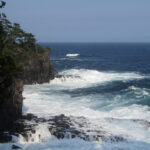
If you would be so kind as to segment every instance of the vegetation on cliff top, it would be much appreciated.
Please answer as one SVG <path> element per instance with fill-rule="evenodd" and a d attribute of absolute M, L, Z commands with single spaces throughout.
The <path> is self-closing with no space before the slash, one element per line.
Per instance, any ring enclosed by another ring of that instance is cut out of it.
<path fill-rule="evenodd" d="M 11 77 L 15 75 L 15 76 L 21 73 L 21 64 L 19 63 L 21 58 L 28 57 L 27 55 L 37 55 L 46 51 L 51 51 L 51 48 L 49 47 L 45 47 L 45 48 L 37 44 L 36 45 L 36 40 L 33 34 L 32 33 L 28 33 L 23 30 L 18 23 L 12 23 L 7 19 L 6 15 L 2 12 L 1 14 L 0 12 L 0 77 L 6 76 L 5 77 Z M 7 4 L 3 1 L 1 1 L 0 4 L 0 9 L 2 9 Z"/>

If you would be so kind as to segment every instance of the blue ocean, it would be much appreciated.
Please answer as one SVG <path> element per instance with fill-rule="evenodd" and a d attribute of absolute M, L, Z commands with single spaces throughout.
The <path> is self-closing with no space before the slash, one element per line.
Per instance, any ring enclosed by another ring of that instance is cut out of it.
<path fill-rule="evenodd" d="M 28 85 L 24 87 L 24 97 L 26 98 L 24 101 L 24 113 L 32 113 L 41 117 L 48 117 L 52 115 L 58 115 L 63 114 L 71 117 L 74 122 L 74 127 L 76 124 L 83 124 L 83 130 L 88 133 L 90 131 L 96 131 L 100 129 L 104 132 L 105 136 L 111 137 L 116 136 L 124 138 L 126 140 L 118 141 L 108 140 L 96 141 L 90 140 L 89 142 L 79 138 L 71 139 L 65 138 L 60 140 L 48 134 L 46 126 L 42 125 L 37 129 L 37 133 L 42 131 L 43 135 L 43 142 L 37 140 L 37 135 L 32 136 L 38 141 L 35 143 L 23 143 L 25 150 L 103 150 L 150 150 L 150 44 L 144 43 L 139 44 L 135 43 L 42 43 L 41 45 L 46 46 L 48 45 L 52 47 L 52 51 L 50 57 L 55 68 L 60 76 L 56 78 L 48 83 L 40 85 Z M 87 121 L 85 126 L 84 121 L 79 117 L 84 117 Z M 94 136 L 94 132 L 92 132 L 90 136 Z"/>

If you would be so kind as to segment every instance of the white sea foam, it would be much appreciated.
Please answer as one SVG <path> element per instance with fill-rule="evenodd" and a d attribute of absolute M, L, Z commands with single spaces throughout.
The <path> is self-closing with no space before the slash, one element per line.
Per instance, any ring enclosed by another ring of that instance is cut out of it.
<path fill-rule="evenodd" d="M 149 150 L 149 146 L 150 146 L 148 143 L 145 143 L 141 141 L 130 141 L 118 143 L 107 143 L 89 142 L 84 141 L 80 139 L 69 139 L 71 140 L 66 139 L 62 140 L 52 139 L 50 140 L 48 142 L 48 140 L 42 143 L 23 144 L 17 144 L 18 146 L 23 147 L 23 150 Z M 12 150 L 11 145 L 13 144 L 1 144 L 0 147 L 1 150 Z"/>
<path fill-rule="evenodd" d="M 94 119 L 107 117 L 108 118 L 129 119 L 148 119 L 150 115 L 149 109 L 150 108 L 146 106 L 136 105 L 127 106 L 127 107 L 118 105 L 120 99 L 115 98 L 114 100 L 106 98 L 100 95 L 85 96 L 75 97 L 71 97 L 70 95 L 61 93 L 62 94 L 54 93 L 51 90 L 51 85 L 49 85 L 49 92 L 47 91 L 44 96 L 40 91 L 40 89 L 35 85 L 34 88 L 28 87 L 27 86 L 27 90 L 25 86 L 24 96 L 27 98 L 24 100 L 24 113 L 33 113 L 39 116 L 40 117 L 47 117 L 51 115 L 56 115 L 63 114 L 77 116 L 83 116 Z M 104 107 L 103 104 L 106 103 L 106 108 L 110 108 L 108 107 L 114 108 L 107 111 L 101 111 L 97 109 L 93 109 L 93 106 L 99 105 L 103 107 Z M 41 90 L 45 90 L 46 91 L 48 85 L 41 85 Z M 36 92 L 34 93 L 31 88 L 35 89 L 37 88 L 38 89 L 34 91 Z M 124 101 L 128 101 L 127 97 Z M 118 107 L 115 106 L 120 106 Z"/>
<path fill-rule="evenodd" d="M 133 90 L 134 92 L 137 96 L 138 97 L 146 96 L 150 96 L 150 89 L 142 88 L 137 87 L 133 86 L 131 86 L 127 89 Z"/>
<path fill-rule="evenodd" d="M 50 84 L 36 85 L 30 85 L 26 86 L 23 95 L 26 99 L 24 101 L 24 113 L 33 113 L 41 117 L 46 117 L 46 116 L 63 114 L 77 116 L 84 116 L 90 118 L 95 118 L 99 117 L 100 118 L 109 117 L 129 119 L 139 118 L 140 119 L 147 119 L 150 114 L 146 106 L 132 105 L 129 107 L 125 107 L 119 104 L 122 97 L 120 96 L 112 97 L 108 98 L 103 96 L 103 94 L 98 94 L 87 96 L 83 95 L 83 96 L 72 97 L 72 95 L 60 91 L 65 89 L 69 90 L 73 90 L 75 88 L 83 88 L 88 86 L 92 86 L 96 84 L 103 84 L 107 82 L 122 80 L 127 81 L 127 80 L 140 79 L 145 77 L 135 73 L 111 73 L 101 72 L 94 70 L 78 69 L 72 69 L 61 72 L 61 74 L 66 75 L 73 75 L 67 78 L 63 77 L 54 79 Z M 98 105 L 102 108 L 102 107 L 107 108 L 111 107 L 110 111 L 101 111 L 97 109 L 92 109 Z M 123 103 L 129 100 L 124 98 Z M 146 110 L 147 114 L 144 114 Z M 113 97 L 113 102 L 112 100 Z"/>
<path fill-rule="evenodd" d="M 44 124 L 45 123 L 41 124 L 40 124 L 36 127 L 35 128 L 35 133 L 30 134 L 30 136 L 28 138 L 28 143 L 33 143 L 44 142 L 46 140 L 51 138 L 51 135 L 49 131 L 46 123 Z M 18 138 L 19 143 L 26 143 L 26 141 L 20 134 L 19 140 Z"/>
<path fill-rule="evenodd" d="M 81 54 L 74 53 L 76 54 L 66 54 L 67 57 L 76 57 L 80 55 Z"/>
<path fill-rule="evenodd" d="M 87 87 L 92 86 L 109 82 L 118 81 L 122 81 L 127 82 L 125 81 L 136 79 L 141 79 L 145 77 L 141 75 L 136 73 L 126 73 L 108 72 L 101 72 L 96 70 L 80 69 L 69 69 L 71 70 L 66 70 L 59 73 L 64 76 L 60 77 L 62 78 L 55 78 L 51 83 L 54 87 L 54 85 L 58 87 L 59 89 L 60 85 L 64 88 L 73 88 L 71 89 L 78 88 Z"/>
<path fill-rule="evenodd" d="M 59 140 L 49 134 L 46 124 L 39 125 L 36 129 L 36 133 L 31 136 L 30 143 L 24 143 L 24 140 L 20 136 L 18 143 L 25 150 L 71 150 L 69 149 L 76 150 L 127 150 L 125 149 L 134 150 L 149 150 L 150 144 L 150 129 L 147 123 L 133 121 L 136 120 L 144 120 L 149 121 L 150 111 L 148 106 L 144 106 L 135 104 L 129 106 L 125 104 L 133 100 L 126 97 L 119 95 L 110 97 L 104 96 L 105 95 L 100 93 L 89 95 L 79 95 L 75 97 L 68 93 L 63 92 L 63 90 L 73 91 L 74 89 L 81 88 L 86 88 L 90 86 L 94 86 L 98 84 L 104 84 L 109 82 L 118 81 L 122 81 L 137 80 L 145 77 L 141 75 L 136 73 L 128 73 L 106 72 L 102 72 L 94 70 L 80 69 L 71 69 L 60 72 L 63 76 L 59 78 L 54 79 L 50 84 L 34 85 L 28 85 L 24 87 L 23 95 L 26 99 L 24 100 L 23 109 L 24 114 L 28 113 L 32 113 L 38 116 L 47 118 L 52 115 L 57 115 L 64 114 L 68 116 L 74 116 L 74 120 L 77 122 L 81 121 L 82 125 L 82 120 L 76 120 L 76 117 L 81 116 L 86 117 L 88 121 L 88 128 L 95 130 L 101 127 L 106 131 L 115 135 L 121 135 L 126 138 L 128 138 L 126 142 L 113 143 L 105 142 L 100 143 L 96 142 L 86 142 L 80 139 L 67 139 Z M 141 89 L 137 87 L 129 87 L 128 89 L 135 92 L 148 96 L 150 91 L 146 89 Z M 9 150 L 10 144 L 6 144 L 4 145 L 0 145 L 0 149 L 4 149 L 4 146 Z M 43 137 L 39 138 L 39 133 L 42 133 Z M 87 130 L 85 126 L 83 130 Z"/>
<path fill-rule="evenodd" d="M 134 86 L 130 86 L 129 89 L 134 90 L 138 90 L 139 88 Z"/>

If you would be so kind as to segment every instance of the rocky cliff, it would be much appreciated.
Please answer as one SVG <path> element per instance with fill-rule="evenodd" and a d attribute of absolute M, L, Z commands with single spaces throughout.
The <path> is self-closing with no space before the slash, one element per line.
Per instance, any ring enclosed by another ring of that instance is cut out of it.
<path fill-rule="evenodd" d="M 23 61 L 23 78 L 24 84 L 32 84 L 37 83 L 42 84 L 40 83 L 48 82 L 52 79 L 53 79 L 56 73 L 56 72 L 53 67 L 52 62 L 51 64 L 49 53 L 45 51 L 46 52 L 36 54 L 36 55 L 33 53 L 27 54 L 28 56 L 28 58 L 23 60 L 22 63 Z"/>
<path fill-rule="evenodd" d="M 4 131 L 10 129 L 13 123 L 16 119 L 21 118 L 22 114 L 22 103 L 23 99 L 22 95 L 23 87 L 23 82 L 22 80 L 18 78 L 14 78 L 14 77 L 9 79 L 4 77 L 0 79 L 0 92 L 1 90 L 0 99 L 0 131 Z"/>
<path fill-rule="evenodd" d="M 51 52 L 51 48 L 47 46 L 43 47 L 36 43 L 36 39 L 33 34 L 28 32 L 24 31 L 18 23 L 13 23 L 7 19 L 6 13 L 0 13 L 0 131 L 9 130 L 15 120 L 20 118 L 22 115 L 22 102 L 23 98 L 22 97 L 23 85 L 26 84 L 40 83 L 49 82 L 49 80 L 54 78 L 55 74 L 55 71 L 49 57 L 50 57 L 49 52 Z M 6 3 L 2 1 L 0 4 L 0 10 L 4 7 Z"/>
<path fill-rule="evenodd" d="M 46 51 L 41 53 L 36 53 L 31 51 L 29 52 L 25 52 L 21 51 L 24 53 L 16 53 L 16 59 L 18 64 L 21 64 L 22 68 L 22 70 L 19 74 L 19 76 L 15 74 L 11 75 L 13 74 L 8 75 L 11 70 L 10 64 L 13 62 L 9 63 L 8 64 L 9 59 L 7 59 L 7 63 L 6 64 L 4 59 L 2 64 L 2 61 L 0 64 L 0 92 L 0 131 L 10 130 L 13 125 L 14 121 L 22 117 L 22 110 L 23 96 L 22 98 L 23 85 L 26 84 L 43 83 L 48 82 L 52 79 L 53 79 L 56 73 L 50 60 L 49 52 Z"/>

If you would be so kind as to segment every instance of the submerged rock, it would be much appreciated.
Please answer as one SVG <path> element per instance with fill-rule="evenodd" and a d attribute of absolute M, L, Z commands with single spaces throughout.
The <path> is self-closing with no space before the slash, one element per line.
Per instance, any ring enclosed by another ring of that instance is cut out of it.
<path fill-rule="evenodd" d="M 12 145 L 12 149 L 22 149 L 22 148 L 16 145 Z"/>

